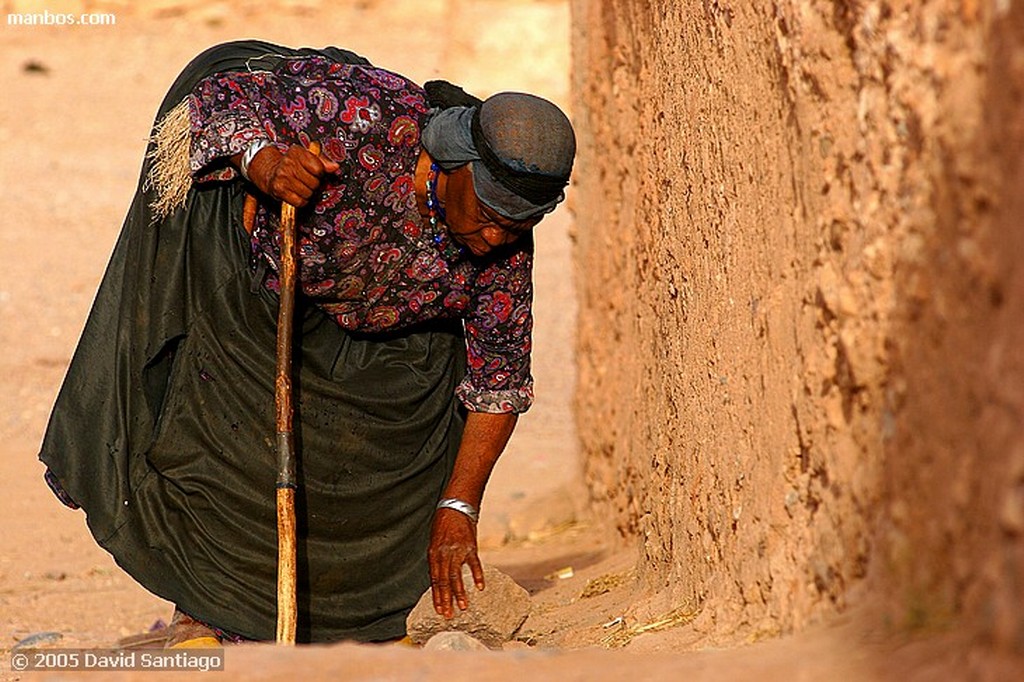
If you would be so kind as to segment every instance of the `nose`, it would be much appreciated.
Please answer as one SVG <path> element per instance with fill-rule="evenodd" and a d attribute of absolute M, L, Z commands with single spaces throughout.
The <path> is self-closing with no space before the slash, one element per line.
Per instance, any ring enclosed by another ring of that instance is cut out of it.
<path fill-rule="evenodd" d="M 506 244 L 508 240 L 508 233 L 500 227 L 492 225 L 487 225 L 481 231 L 481 237 L 492 249 Z"/>

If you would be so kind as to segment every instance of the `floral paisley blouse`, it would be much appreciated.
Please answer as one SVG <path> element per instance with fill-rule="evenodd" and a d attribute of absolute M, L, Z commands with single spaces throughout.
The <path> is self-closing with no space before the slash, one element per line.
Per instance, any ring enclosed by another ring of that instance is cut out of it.
<path fill-rule="evenodd" d="M 201 81 L 190 96 L 191 136 L 191 169 L 197 183 L 237 178 L 237 172 L 224 160 L 245 150 L 254 139 L 269 139 L 283 152 L 291 145 L 320 141 L 324 155 L 341 164 L 341 170 L 326 180 L 318 203 L 297 221 L 300 289 L 348 331 L 387 332 L 437 318 L 462 318 L 466 335 L 468 371 L 456 393 L 469 410 L 495 413 L 524 412 L 534 400 L 530 370 L 533 242 L 529 237 L 480 259 L 450 240 L 443 225 L 434 228 L 418 213 L 413 177 L 420 150 L 420 131 L 428 112 L 423 89 L 397 74 L 369 66 L 341 65 L 318 56 L 285 60 L 277 70 L 218 74 Z M 261 203 L 252 236 L 252 252 L 275 272 L 279 266 L 278 217 Z M 266 279 L 267 287 L 277 290 L 276 274 Z"/>

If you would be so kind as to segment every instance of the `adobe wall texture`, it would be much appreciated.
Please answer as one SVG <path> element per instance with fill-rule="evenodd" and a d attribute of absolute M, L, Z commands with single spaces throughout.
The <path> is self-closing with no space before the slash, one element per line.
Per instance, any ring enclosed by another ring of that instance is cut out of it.
<path fill-rule="evenodd" d="M 574 199 L 580 300 L 578 416 L 592 501 L 629 542 L 638 538 L 640 581 L 659 600 L 701 611 L 694 627 L 716 638 L 762 636 L 799 629 L 871 594 L 885 596 L 890 624 L 913 628 L 967 624 L 988 641 L 1024 650 L 1024 352 L 1024 169 L 1024 5 L 1008 1 L 763 0 L 573 0 L 574 112 L 581 144 Z"/>

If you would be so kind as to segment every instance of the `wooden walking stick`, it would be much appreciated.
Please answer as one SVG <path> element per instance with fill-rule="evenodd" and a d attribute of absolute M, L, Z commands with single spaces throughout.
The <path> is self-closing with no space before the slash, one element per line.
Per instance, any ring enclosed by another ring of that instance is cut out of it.
<path fill-rule="evenodd" d="M 285 201 L 282 205 L 280 226 L 281 238 L 281 268 L 279 280 L 279 306 L 277 327 L 275 397 L 278 476 L 276 486 L 278 545 L 277 616 L 276 643 L 294 646 L 297 617 L 296 580 L 295 456 L 294 451 L 292 389 L 292 363 L 294 308 L 296 281 L 295 207 Z M 320 144 L 312 142 L 309 149 L 315 156 L 320 154 Z"/>

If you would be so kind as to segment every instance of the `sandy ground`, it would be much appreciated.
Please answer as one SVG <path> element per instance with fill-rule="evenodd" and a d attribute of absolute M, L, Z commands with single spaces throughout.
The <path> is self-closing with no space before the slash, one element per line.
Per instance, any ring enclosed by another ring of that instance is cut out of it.
<path fill-rule="evenodd" d="M 115 27 L 4 26 L 0 34 L 3 80 L 11 90 L 0 110 L 0 138 L 5 148 L 0 173 L 0 201 L 4 215 L 0 243 L 12 257 L 0 278 L 1 377 L 0 475 L 11 493 L 0 498 L 4 543 L 0 556 L 0 648 L 41 630 L 60 632 L 62 646 L 105 644 L 170 617 L 170 606 L 141 589 L 92 542 L 82 514 L 61 508 L 43 484 L 36 452 L 46 421 L 134 188 L 152 116 L 168 84 L 191 57 L 216 42 L 253 36 L 290 45 L 342 45 L 419 81 L 443 76 L 483 95 L 504 89 L 533 91 L 566 105 L 568 81 L 568 7 L 563 3 L 434 2 L 349 3 L 324 17 L 297 3 L 270 3 L 271 9 L 242 11 L 243 3 L 155 3 L 151 11 L 117 9 Z M 575 310 L 570 277 L 569 212 L 563 208 L 548 219 L 538 237 L 536 376 L 538 399 L 497 468 L 487 494 L 480 538 L 482 547 L 491 552 L 571 525 L 578 503 L 575 433 L 568 402 L 574 379 L 572 339 Z M 492 30 L 468 31 L 496 12 L 502 19 Z M 519 569 L 520 581 L 536 581 L 529 566 Z M 463 17 L 454 29 L 448 26 L 451 15 Z M 63 7 L 57 2 L 40 8 L 55 12 Z"/>
<path fill-rule="evenodd" d="M 342 44 L 419 81 L 442 75 L 482 95 L 507 88 L 532 91 L 564 104 L 568 103 L 568 8 L 557 1 L 439 0 L 333 3 L 330 13 L 315 15 L 302 1 L 243 12 L 241 3 L 208 3 L 196 10 L 170 0 L 158 3 L 159 11 L 119 10 L 115 27 L 0 27 L 0 69 L 6 93 L 0 108 L 0 248 L 6 257 L 0 280 L 0 473 L 6 489 L 0 497 L 0 679 L 43 679 L 40 673 L 17 674 L 10 669 L 9 649 L 34 633 L 55 632 L 53 647 L 103 646 L 169 618 L 172 607 L 139 587 L 91 540 L 82 514 L 61 508 L 43 484 L 36 452 L 48 415 L 132 193 L 152 116 L 168 84 L 190 58 L 212 43 L 252 36 L 293 45 Z M 252 679 L 288 677 L 301 669 L 313 679 L 516 679 L 526 674 L 563 679 L 619 679 L 640 673 L 644 679 L 749 679 L 756 674 L 773 679 L 936 679 L 978 667 L 941 642 L 879 642 L 866 617 L 855 614 L 798 638 L 762 643 L 736 650 L 678 653 L 703 646 L 699 635 L 679 626 L 686 618 L 659 617 L 656 599 L 633 593 L 634 550 L 609 544 L 599 522 L 584 517 L 570 400 L 575 378 L 573 344 L 575 305 L 570 278 L 571 214 L 563 207 L 538 232 L 536 376 L 539 401 L 522 423 L 488 490 L 480 534 L 484 558 L 512 575 L 534 595 L 534 611 L 521 632 L 522 649 L 499 654 L 433 655 L 391 647 L 340 645 L 289 651 L 254 645 L 228 650 L 225 677 Z"/>

